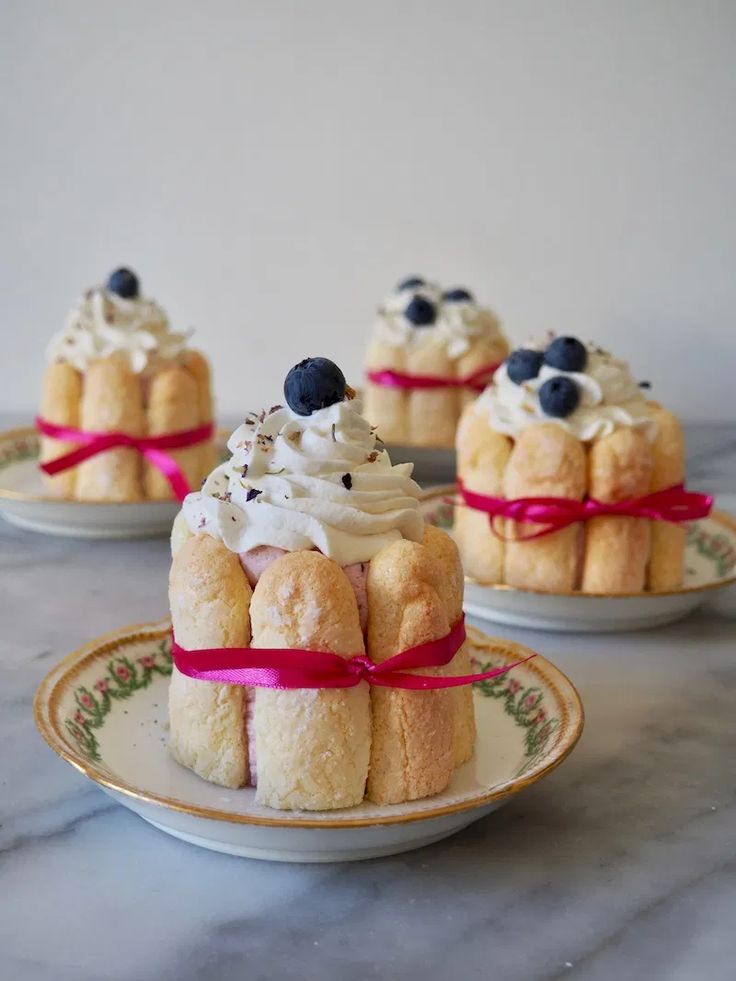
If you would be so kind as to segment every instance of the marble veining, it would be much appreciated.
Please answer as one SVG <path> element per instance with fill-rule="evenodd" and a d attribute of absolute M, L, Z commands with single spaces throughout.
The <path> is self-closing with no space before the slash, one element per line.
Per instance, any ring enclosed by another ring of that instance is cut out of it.
<path fill-rule="evenodd" d="M 126 543 L 82 543 L 21 532 L 0 521 L 0 919 L 0 978 L 15 981 L 197 981 L 283 979 L 498 979 L 502 981 L 579 978 L 608 981 L 624 978 L 724 981 L 735 977 L 736 830 L 736 596 L 732 595 L 679 624 L 640 634 L 597 636 L 514 632 L 514 637 L 543 651 L 572 677 L 585 702 L 588 724 L 580 745 L 565 766 L 515 801 L 453 838 L 415 853 L 353 865 L 287 866 L 237 859 L 194 848 L 158 832 L 124 809 L 53 755 L 35 731 L 31 713 L 32 693 L 51 664 L 70 650 L 119 624 L 157 619 L 166 611 L 167 544 L 164 540 Z M 689 486 L 714 492 L 736 512 L 736 440 L 731 427 L 689 426 Z"/>

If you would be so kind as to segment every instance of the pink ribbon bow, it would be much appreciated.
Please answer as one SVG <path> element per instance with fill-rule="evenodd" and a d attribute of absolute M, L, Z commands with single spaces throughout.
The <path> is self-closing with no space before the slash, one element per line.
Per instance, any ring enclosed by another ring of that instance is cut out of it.
<path fill-rule="evenodd" d="M 505 541 L 518 541 L 531 540 L 547 535 L 581 521 L 600 516 L 623 516 L 676 523 L 687 522 L 707 517 L 713 507 L 713 498 L 705 494 L 686 491 L 682 484 L 640 497 L 616 502 L 603 502 L 590 498 L 583 501 L 561 497 L 532 497 L 509 499 L 489 496 L 471 491 L 458 480 L 458 488 L 464 503 L 472 509 L 487 513 L 490 518 L 491 529 L 496 537 Z M 540 530 L 527 535 L 506 537 L 498 529 L 495 524 L 500 517 L 523 523 L 544 525 Z"/>
<path fill-rule="evenodd" d="M 182 501 L 191 490 L 184 474 L 177 462 L 165 451 L 190 447 L 209 440 L 214 434 L 214 423 L 209 423 L 189 430 L 155 436 L 136 436 L 122 432 L 91 432 L 54 424 L 38 416 L 35 421 L 36 429 L 46 436 L 65 441 L 83 444 L 73 450 L 55 459 L 41 464 L 41 469 L 51 476 L 73 467 L 98 454 L 112 449 L 124 447 L 137 450 L 168 479 L 177 500 Z"/>
<path fill-rule="evenodd" d="M 461 378 L 424 375 L 415 375 L 399 372 L 392 369 L 385 369 L 368 371 L 366 377 L 372 383 L 380 386 L 407 389 L 466 388 L 480 392 L 489 384 L 500 363 L 495 363 L 483 367 Z"/>
<path fill-rule="evenodd" d="M 464 620 L 462 616 L 445 637 L 413 647 L 395 655 L 380 663 L 375 663 L 362 653 L 345 658 L 333 653 L 279 648 L 218 648 L 186 651 L 173 638 L 172 655 L 174 664 L 181 673 L 193 679 L 218 683 L 286 690 L 310 688 L 351 688 L 364 681 L 372 685 L 410 690 L 434 690 L 466 685 L 500 676 L 536 656 L 532 654 L 511 664 L 481 673 L 453 677 L 412 675 L 404 672 L 414 669 L 440 667 L 449 664 L 466 639 Z"/>

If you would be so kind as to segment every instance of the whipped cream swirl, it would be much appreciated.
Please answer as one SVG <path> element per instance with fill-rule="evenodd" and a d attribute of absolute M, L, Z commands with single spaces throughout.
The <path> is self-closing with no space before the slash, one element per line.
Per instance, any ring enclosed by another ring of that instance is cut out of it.
<path fill-rule="evenodd" d="M 517 384 L 509 378 L 505 362 L 497 371 L 493 381 L 479 398 L 478 406 L 487 409 L 492 427 L 499 432 L 515 437 L 528 426 L 544 422 L 555 422 L 585 443 L 609 435 L 617 428 L 632 427 L 642 430 L 650 441 L 656 436 L 656 423 L 640 388 L 631 375 L 628 364 L 588 343 L 585 372 L 566 372 L 543 364 L 536 378 Z M 576 382 L 580 392 L 580 403 L 575 411 L 565 418 L 550 417 L 544 413 L 539 400 L 539 389 L 547 380 L 557 376 L 565 376 Z M 546 342 L 524 344 L 528 349 L 545 350 Z"/>
<path fill-rule="evenodd" d="M 361 403 L 356 399 L 334 404 L 307 417 L 297 415 L 288 408 L 274 407 L 268 414 L 252 415 L 229 437 L 231 459 L 214 470 L 199 492 L 190 494 L 183 503 L 183 514 L 192 533 L 204 532 L 221 539 L 230 550 L 241 554 L 258 546 L 275 546 L 291 551 L 316 548 L 343 566 L 368 561 L 384 546 L 402 538 L 420 542 L 423 536 L 423 523 L 418 504 L 420 488 L 411 478 L 412 464 L 392 465 L 388 453 L 379 446 L 371 425 L 360 415 Z"/>
<path fill-rule="evenodd" d="M 472 300 L 444 302 L 442 298 L 442 289 L 437 283 L 426 282 L 422 286 L 405 289 L 390 295 L 379 309 L 374 328 L 374 338 L 393 347 L 403 347 L 414 348 L 439 342 L 446 345 L 447 354 L 453 360 L 460 358 L 467 352 L 474 341 L 481 338 L 495 343 L 503 339 L 499 320 L 493 312 Z M 432 303 L 437 308 L 437 318 L 432 326 L 417 327 L 405 317 L 404 312 L 413 297 L 421 297 Z"/>
<path fill-rule="evenodd" d="M 84 294 L 67 318 L 64 328 L 53 337 L 47 348 L 47 360 L 52 361 L 67 361 L 80 371 L 85 371 L 90 361 L 117 353 L 125 354 L 134 373 L 142 373 L 162 362 L 176 358 L 186 346 L 189 335 L 171 331 L 165 312 L 155 301 L 138 296 L 130 299 L 122 297 L 102 287 L 95 287 Z"/>

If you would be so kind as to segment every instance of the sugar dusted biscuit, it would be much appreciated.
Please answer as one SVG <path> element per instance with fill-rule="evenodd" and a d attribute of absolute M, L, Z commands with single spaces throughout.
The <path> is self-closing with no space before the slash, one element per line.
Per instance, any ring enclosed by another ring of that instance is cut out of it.
<path fill-rule="evenodd" d="M 453 698 L 449 690 L 409 691 L 396 688 L 373 687 L 371 691 L 373 718 L 373 736 L 367 797 L 375 803 L 388 804 L 430 796 L 443 790 L 450 782 L 455 762 Z M 385 547 L 372 560 L 368 575 L 368 655 L 378 664 L 404 649 L 448 635 L 450 625 L 441 585 L 444 572 L 423 545 L 403 540 Z"/>
<path fill-rule="evenodd" d="M 367 682 L 361 682 L 357 687 L 340 689 L 255 690 L 255 726 L 258 767 L 257 802 L 281 809 L 325 810 L 354 806 L 363 799 L 368 771 L 371 737 L 370 700 Z M 260 577 L 251 604 L 253 647 L 280 647 L 331 652 L 346 657 L 365 652 L 353 588 L 338 565 L 318 552 L 302 551 L 287 554 L 273 562 Z"/>
<path fill-rule="evenodd" d="M 179 644 L 186 649 L 202 649 L 220 647 L 247 647 L 250 642 L 249 606 L 251 599 L 251 590 L 237 557 L 216 539 L 200 534 L 186 540 L 174 557 L 170 573 L 169 595 L 174 633 Z M 182 675 L 174 666 L 169 691 L 170 751 L 177 761 L 213 783 L 232 788 L 244 786 L 248 780 L 248 752 L 245 723 L 247 693 L 244 688 L 195 680 Z"/>
<path fill-rule="evenodd" d="M 81 404 L 80 425 L 82 430 L 94 432 L 109 432 L 120 431 L 133 435 L 144 435 L 145 423 L 142 392 L 138 379 L 121 355 L 113 355 L 89 365 L 85 374 L 83 395 Z M 134 448 L 116 448 L 93 456 L 79 465 L 77 474 L 76 499 L 90 501 L 138 501 L 143 497 L 141 457 Z"/>
<path fill-rule="evenodd" d="M 79 418 L 82 387 L 82 379 L 78 371 L 68 362 L 57 361 L 49 365 L 44 376 L 41 403 L 41 417 L 48 422 L 73 428 L 79 428 Z M 70 498 L 74 496 L 76 480 L 76 468 L 71 468 L 52 476 L 43 474 L 43 482 L 50 492 L 61 497 Z M 48 462 L 66 454 L 76 448 L 76 444 L 41 436 L 40 458 L 42 462 Z"/>

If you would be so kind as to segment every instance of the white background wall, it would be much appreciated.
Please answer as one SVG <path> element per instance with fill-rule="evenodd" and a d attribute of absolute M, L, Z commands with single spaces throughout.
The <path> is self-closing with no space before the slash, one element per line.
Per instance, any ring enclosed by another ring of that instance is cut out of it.
<path fill-rule="evenodd" d="M 636 376 L 653 380 L 656 394 L 690 418 L 732 418 L 736 412 L 736 2 L 708 0 L 490 0 L 442 2 L 236 2 L 69 0 L 4 0 L 0 5 L 0 327 L 4 340 L 0 374 L 0 408 L 33 410 L 45 343 L 79 292 L 120 263 L 130 263 L 179 328 L 196 324 L 199 343 L 213 355 L 221 410 L 230 414 L 279 399 L 284 371 L 305 354 L 329 354 L 355 379 L 374 306 L 398 278 L 413 271 L 468 285 L 500 312 L 512 337 L 552 328 L 597 339 L 632 360 Z"/>

